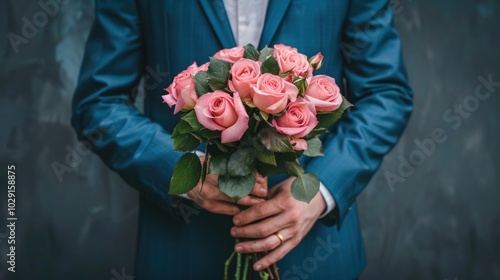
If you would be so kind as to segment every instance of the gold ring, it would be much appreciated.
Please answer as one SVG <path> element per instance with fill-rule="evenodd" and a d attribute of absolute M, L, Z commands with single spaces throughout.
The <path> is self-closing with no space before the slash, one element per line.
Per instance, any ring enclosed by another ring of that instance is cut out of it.
<path fill-rule="evenodd" d="M 280 245 L 281 245 L 285 242 L 284 238 L 279 232 L 279 231 L 273 234 L 278 237 L 280 241 Z"/>

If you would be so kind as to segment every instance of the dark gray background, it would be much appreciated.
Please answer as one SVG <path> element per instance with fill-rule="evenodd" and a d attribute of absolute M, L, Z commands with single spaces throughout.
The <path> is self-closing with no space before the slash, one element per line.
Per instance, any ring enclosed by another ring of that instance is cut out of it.
<path fill-rule="evenodd" d="M 404 54 L 415 96 L 415 109 L 409 125 L 399 144 L 386 158 L 382 167 L 358 200 L 369 263 L 361 279 L 500 279 L 500 135 L 497 122 L 500 103 L 500 87 L 492 87 L 488 98 L 473 105 L 475 88 L 481 84 L 478 77 L 500 81 L 500 2 L 495 0 L 471 1 L 462 0 L 420 1 L 401 0 L 392 2 L 397 8 L 396 22 L 404 42 Z M 95 155 L 83 155 L 71 163 L 72 172 L 64 173 L 59 181 L 53 170 L 53 163 L 67 164 L 66 157 L 80 147 L 69 124 L 70 104 L 86 38 L 93 19 L 93 1 L 69 0 L 28 38 L 16 51 L 8 39 L 8 33 L 22 35 L 23 16 L 30 21 L 43 10 L 36 1 L 4 0 L 0 2 L 0 34 L 3 38 L 0 50 L 0 169 L 15 163 L 17 167 L 17 262 L 15 279 L 133 279 L 122 276 L 133 275 L 137 218 L 137 193 L 114 174 L 108 171 Z M 435 128 L 443 130 L 448 138 L 417 163 L 411 176 L 397 170 L 403 162 L 419 154 L 415 140 L 430 139 Z M 11 279 L 13 275 L 6 271 L 6 184 L 5 171 L 1 171 L 0 258 L 0 279 Z M 465 100 L 469 102 L 467 115 L 460 117 L 461 124 L 448 121 L 442 116 L 456 104 L 462 104 Z M 389 173 L 400 176 L 399 181 L 389 183 L 386 178 Z"/>

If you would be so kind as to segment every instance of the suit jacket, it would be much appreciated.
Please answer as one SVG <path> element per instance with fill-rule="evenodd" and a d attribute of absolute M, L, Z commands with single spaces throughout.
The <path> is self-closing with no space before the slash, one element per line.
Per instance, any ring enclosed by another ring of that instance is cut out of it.
<path fill-rule="evenodd" d="M 137 279 L 222 279 L 223 261 L 232 253 L 234 242 L 229 233 L 231 217 L 212 214 L 185 200 L 175 207 L 172 197 L 167 194 L 173 167 L 182 153 L 173 151 L 170 135 L 179 118 L 160 98 L 173 77 L 194 61 L 200 65 L 218 50 L 236 46 L 222 0 L 106 0 L 97 0 L 95 19 L 88 41 L 73 104 L 72 124 L 81 140 L 92 139 L 93 149 L 111 169 L 119 173 L 123 179 L 140 192 L 140 206 L 136 269 Z M 309 56 L 321 51 L 325 55 L 324 67 L 319 71 L 337 79 L 343 93 L 356 106 L 323 137 L 325 157 L 303 160 L 306 170 L 316 173 L 332 194 L 336 202 L 335 217 L 317 223 L 301 243 L 278 264 L 283 279 L 353 279 L 360 274 L 365 265 L 365 257 L 355 200 L 380 165 L 383 157 L 395 144 L 402 133 L 412 110 L 412 93 L 408 83 L 401 55 L 401 43 L 393 24 L 393 15 L 387 0 L 270 0 L 259 49 L 279 43 L 290 45 Z M 131 103 L 141 89 L 145 91 L 144 112 L 138 111 Z M 269 178 L 271 186 L 284 177 Z"/>

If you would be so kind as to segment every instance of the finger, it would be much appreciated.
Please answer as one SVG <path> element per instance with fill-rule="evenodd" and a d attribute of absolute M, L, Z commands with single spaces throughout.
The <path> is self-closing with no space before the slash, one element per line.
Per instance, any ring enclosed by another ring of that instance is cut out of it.
<path fill-rule="evenodd" d="M 296 178 L 297 177 L 290 177 L 285 180 L 279 183 L 270 189 L 268 195 L 269 197 L 273 197 L 277 195 L 279 193 L 283 191 L 283 185 L 291 185 Z"/>
<path fill-rule="evenodd" d="M 215 186 L 219 185 L 218 184 L 218 175 L 214 174 L 207 174 L 207 175 L 204 182 L 207 183 L 211 184 Z"/>
<path fill-rule="evenodd" d="M 256 183 L 251 193 L 251 195 L 257 196 L 263 198 L 267 196 L 268 192 L 267 182 L 267 178 L 258 175 L 256 181 Z"/>
<path fill-rule="evenodd" d="M 218 186 L 207 182 L 205 182 L 202 187 L 201 183 L 197 189 L 198 191 L 198 197 L 200 197 L 200 199 L 212 199 L 234 203 L 234 201 L 228 196 L 221 191 L 220 190 Z"/>
<path fill-rule="evenodd" d="M 233 222 L 236 226 L 240 226 L 252 223 L 253 222 L 279 213 L 283 211 L 283 209 L 279 208 L 276 201 L 277 199 L 273 198 L 273 199 L 254 205 L 247 209 L 241 212 L 233 218 Z"/>
<path fill-rule="evenodd" d="M 294 240 L 295 239 L 292 239 L 288 240 L 280 246 L 270 252 L 254 263 L 253 267 L 255 271 L 259 271 L 265 269 L 281 260 L 282 259 L 299 243 Z"/>
<path fill-rule="evenodd" d="M 262 198 L 257 197 L 249 195 L 249 196 L 244 197 L 237 201 L 237 204 L 247 206 L 252 206 L 256 204 L 264 202 L 265 200 Z"/>
<path fill-rule="evenodd" d="M 205 200 L 203 199 L 201 200 L 198 199 L 194 201 L 206 210 L 212 212 L 212 213 L 228 215 L 234 216 L 236 214 L 240 211 L 238 207 L 234 204 L 216 200 L 211 199 L 209 200 Z"/>
<path fill-rule="evenodd" d="M 248 240 L 249 241 L 240 242 L 235 245 L 235 251 L 238 253 L 252 253 L 269 251 L 273 250 L 282 245 L 281 239 L 275 234 L 270 234 L 272 235 L 266 237 L 262 239 Z M 291 231 L 288 227 L 284 229 L 279 231 L 284 240 L 284 242 L 289 239 L 288 237 Z"/>
<path fill-rule="evenodd" d="M 271 235 L 280 230 L 288 227 L 292 225 L 288 218 L 283 215 L 279 215 L 266 219 L 260 222 L 243 226 L 236 226 L 231 229 L 231 234 L 233 237 L 246 238 L 264 238 Z"/>

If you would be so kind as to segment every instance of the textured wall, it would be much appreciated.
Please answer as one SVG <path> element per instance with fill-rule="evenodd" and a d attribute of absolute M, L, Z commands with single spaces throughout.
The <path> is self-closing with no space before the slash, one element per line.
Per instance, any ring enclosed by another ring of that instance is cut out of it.
<path fill-rule="evenodd" d="M 408 128 L 399 144 L 386 159 L 380 170 L 358 200 L 369 263 L 362 279 L 500 279 L 500 173 L 500 134 L 496 124 L 500 102 L 500 86 L 485 81 L 500 81 L 500 2 L 495 0 L 469 1 L 461 0 L 423 1 L 395 0 L 396 21 L 404 43 L 404 53 L 410 77 L 415 93 L 415 109 Z M 6 0 L 0 2 L 0 33 L 4 38 L 0 47 L 0 167 L 5 169 L 8 164 L 17 164 L 17 261 L 15 279 L 131 279 L 124 276 L 133 274 L 137 217 L 137 194 L 103 166 L 99 159 L 82 149 L 69 125 L 71 96 L 73 92 L 84 45 L 93 17 L 93 1 L 71 0 L 48 13 L 35 1 Z M 6 271 L 6 230 L 3 225 L 0 229 L 0 280 L 13 278 Z M 4 223 L 6 216 L 6 191 L 2 186 L 0 220 Z M 26 20 L 37 25 L 22 31 Z M 1 183 L 5 185 L 5 171 L 0 171 Z M 60 169 L 59 176 L 54 172 L 54 165 Z"/>

